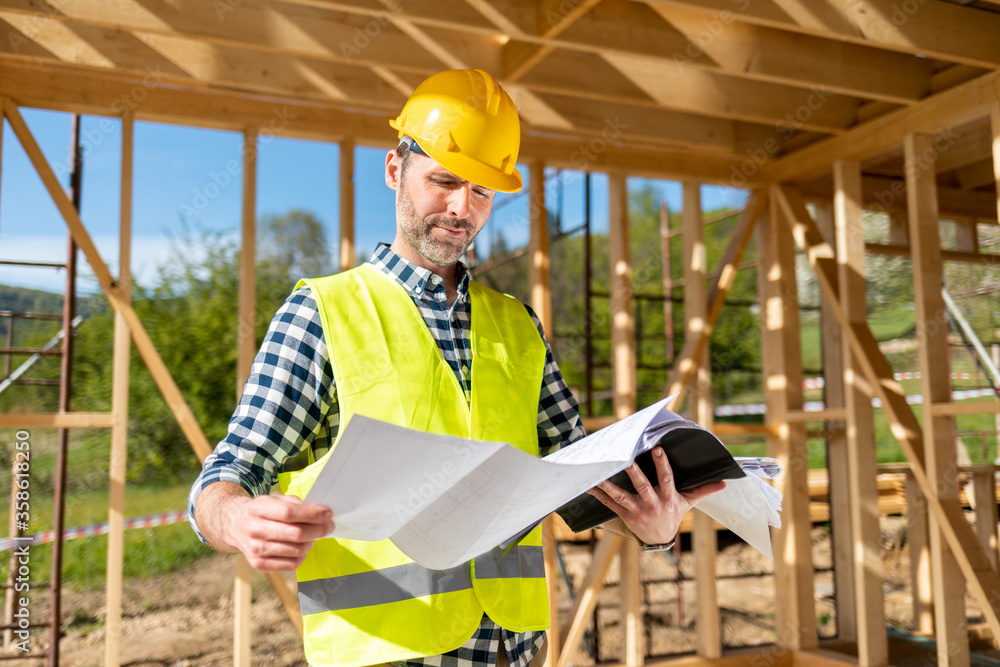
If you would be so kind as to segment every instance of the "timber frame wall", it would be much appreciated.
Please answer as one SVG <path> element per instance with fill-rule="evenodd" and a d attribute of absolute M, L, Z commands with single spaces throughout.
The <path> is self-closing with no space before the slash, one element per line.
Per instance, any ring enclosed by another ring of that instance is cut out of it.
<path fill-rule="evenodd" d="M 552 331 L 543 174 L 545 165 L 608 172 L 615 418 L 637 408 L 626 183 L 631 174 L 683 181 L 686 303 L 687 339 L 664 395 L 678 391 L 698 420 L 712 424 L 707 342 L 750 239 L 756 235 L 766 394 L 768 447 L 783 462 L 784 530 L 774 531 L 778 645 L 758 650 L 722 651 L 714 584 L 715 527 L 695 513 L 699 618 L 698 655 L 663 662 L 676 665 L 888 665 L 880 560 L 870 397 L 878 397 L 909 462 L 912 535 L 925 534 L 917 629 L 937 637 L 940 665 L 969 665 L 963 590 L 978 599 L 993 638 L 1000 638 L 1000 581 L 996 568 L 996 521 L 972 531 L 955 496 L 954 416 L 1000 409 L 996 404 L 952 405 L 948 369 L 931 362 L 946 353 L 941 301 L 942 261 L 995 262 L 976 245 L 976 224 L 997 224 L 1000 200 L 1000 16 L 938 0 L 919 2 L 893 30 L 871 31 L 872 14 L 891 15 L 895 5 L 887 0 L 865 0 L 869 15 L 847 0 L 802 0 L 809 12 L 781 11 L 778 3 L 589 0 L 573 3 L 460 0 L 375 11 L 358 3 L 306 0 L 194 3 L 181 14 L 161 17 L 128 0 L 114 14 L 91 0 L 59 9 L 23 0 L 0 0 L 0 20 L 17 39 L 0 45 L 0 104 L 10 125 L 53 199 L 116 314 L 112 411 L 100 414 L 0 415 L 2 427 L 110 427 L 112 435 L 105 665 L 120 665 L 122 541 L 130 344 L 136 347 L 199 458 L 212 450 L 129 301 L 133 130 L 136 119 L 240 131 L 244 138 L 240 331 L 253 331 L 256 147 L 264 134 L 340 142 L 341 267 L 354 265 L 353 146 L 392 147 L 386 122 L 419 80 L 436 69 L 479 65 L 500 72 L 526 121 L 520 160 L 531 166 L 530 245 L 531 305 Z M 120 276 L 112 275 L 20 114 L 21 106 L 122 118 Z M 907 255 L 913 263 L 924 403 L 922 429 L 866 323 L 864 253 Z M 806 478 L 805 423 L 819 419 L 845 423 L 844 435 L 830 442 L 831 510 L 839 540 L 836 555 L 839 637 L 857 642 L 856 657 L 821 650 L 816 631 Z M 634 667 L 644 661 L 637 546 L 603 534 L 571 615 L 552 624 L 549 664 L 569 665 L 614 557 L 620 558 L 626 647 L 622 663 Z M 824 414 L 803 413 L 794 247 L 805 252 L 823 291 L 828 384 L 838 387 Z M 704 266 L 700 183 L 736 185 L 753 190 L 716 271 Z M 351 60 L 289 20 L 302 14 L 350 37 L 358 26 L 421 45 L 422 51 L 371 49 Z M 688 61 L 674 61 L 680 80 L 655 79 L 672 61 L 658 45 L 672 35 L 649 28 L 651 18 L 716 27 L 715 40 Z M 795 132 L 762 132 L 759 127 L 796 108 L 787 86 L 807 90 L 813 78 L 830 84 L 833 101 L 810 114 Z M 251 664 L 249 567 L 236 559 L 234 665 Z M 877 208 L 893 215 L 893 245 L 867 246 L 860 231 L 862 210 Z M 959 219 L 965 231 L 962 248 L 940 250 L 938 218 Z M 731 106 L 702 86 L 705 70 L 712 77 L 733 77 Z M 301 633 L 296 597 L 280 576 L 269 579 Z M 238 393 L 255 350 L 252 335 L 239 340 Z M 600 87 L 610 61 L 632 84 Z M 615 116 L 614 99 L 631 96 L 633 115 Z M 756 60 L 726 60 L 756 39 Z M 554 573 L 553 529 L 547 525 L 546 563 Z M 467 41 L 448 42 L 444 32 L 467 28 Z M 328 22 L 331 10 L 350 15 L 344 26 Z M 842 96 L 867 100 L 854 110 Z M 172 65 L 161 73 L 155 51 Z M 954 173 L 955 186 L 935 177 Z M 327 65 L 343 76 L 325 77 Z M 270 21 L 281 30 L 258 30 Z"/>

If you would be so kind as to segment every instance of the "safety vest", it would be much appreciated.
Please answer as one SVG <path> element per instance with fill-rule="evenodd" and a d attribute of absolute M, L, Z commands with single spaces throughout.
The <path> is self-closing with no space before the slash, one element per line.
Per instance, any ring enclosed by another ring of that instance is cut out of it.
<path fill-rule="evenodd" d="M 310 287 L 317 304 L 331 358 L 342 427 L 355 413 L 423 431 L 490 441 L 505 441 L 537 457 L 537 412 L 546 348 L 525 308 L 516 300 L 472 282 L 468 288 L 471 301 L 471 392 L 468 399 L 411 298 L 400 284 L 367 263 L 346 273 L 300 282 Z M 373 542 L 328 538 L 317 540 L 297 572 L 306 657 L 311 666 L 361 666 L 444 653 L 462 645 L 479 625 L 484 612 L 500 626 L 518 632 L 548 629 L 549 619 L 540 527 L 535 529 L 505 556 L 498 548 L 459 566 L 443 571 L 427 569 L 410 560 L 388 540 Z M 301 471 L 278 475 L 282 491 L 304 498 L 330 453 Z"/>

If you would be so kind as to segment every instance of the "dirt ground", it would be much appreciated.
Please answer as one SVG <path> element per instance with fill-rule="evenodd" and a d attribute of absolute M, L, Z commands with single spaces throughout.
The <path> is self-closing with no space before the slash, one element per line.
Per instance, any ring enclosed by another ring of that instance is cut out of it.
<path fill-rule="evenodd" d="M 204 559 L 183 570 L 166 576 L 126 582 L 123 613 L 122 664 L 131 667 L 206 667 L 232 664 L 232 584 L 235 565 L 233 559 L 221 556 Z M 717 586 L 722 618 L 722 638 L 727 647 L 768 644 L 774 641 L 774 581 L 772 564 L 741 541 L 729 542 L 721 533 Z M 679 565 L 666 553 L 642 553 L 647 656 L 663 656 L 694 651 L 697 628 L 692 554 L 684 550 Z M 252 614 L 254 666 L 306 666 L 298 637 L 264 578 L 255 575 Z M 104 665 L 104 591 L 65 592 L 62 607 L 66 633 L 61 645 L 62 665 L 73 667 Z M 883 518 L 883 553 L 887 624 L 902 631 L 909 627 L 912 611 L 909 592 L 909 569 L 903 517 Z M 622 659 L 623 633 L 619 606 L 617 566 L 613 564 L 596 613 L 599 637 L 590 632 L 585 647 L 582 643 L 573 662 L 578 667 Z M 836 629 L 830 535 L 825 528 L 813 529 L 813 558 L 816 569 L 816 611 L 821 637 L 835 637 Z M 579 587 L 590 561 L 590 546 L 565 542 L 559 549 L 574 587 Z M 926 652 L 895 648 L 892 663 L 899 665 L 933 665 Z M 572 602 L 563 584 L 559 603 L 565 619 Z M 979 614 L 973 600 L 969 603 L 969 617 L 974 620 Z M 48 638 L 41 632 L 34 641 L 40 649 Z M 32 612 L 39 618 L 48 612 L 43 604 Z M 43 664 L 40 660 L 18 664 Z"/>

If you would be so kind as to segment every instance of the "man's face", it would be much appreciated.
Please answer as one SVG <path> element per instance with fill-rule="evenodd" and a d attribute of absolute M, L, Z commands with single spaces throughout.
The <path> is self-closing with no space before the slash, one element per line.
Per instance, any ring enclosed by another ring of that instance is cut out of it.
<path fill-rule="evenodd" d="M 396 191 L 397 232 L 416 253 L 433 264 L 440 266 L 450 266 L 459 260 L 489 218 L 495 192 L 458 177 L 427 156 L 411 153 L 404 175 L 400 159 L 393 150 L 387 157 L 386 172 L 386 183 Z"/>

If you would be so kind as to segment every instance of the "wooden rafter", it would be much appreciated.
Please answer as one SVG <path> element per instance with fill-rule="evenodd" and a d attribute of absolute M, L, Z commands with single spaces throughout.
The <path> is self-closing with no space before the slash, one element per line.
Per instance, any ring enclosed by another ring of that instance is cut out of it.
<path fill-rule="evenodd" d="M 725 11 L 731 20 L 778 28 L 803 34 L 820 36 L 912 54 L 918 54 L 990 68 L 1000 67 L 1000 45 L 995 38 L 1000 32 L 1000 15 L 946 2 L 923 2 L 905 6 L 893 0 L 867 0 L 861 3 L 850 0 L 802 0 L 796 3 L 762 2 L 734 3 L 728 0 L 645 0 L 649 4 L 690 9 L 719 19 Z"/>
<path fill-rule="evenodd" d="M 924 463 L 924 447 L 922 431 L 899 383 L 893 377 L 892 370 L 877 344 L 867 323 L 851 323 L 840 306 L 837 266 L 831 248 L 823 239 L 798 193 L 789 186 L 775 186 L 771 191 L 799 245 L 806 254 L 833 312 L 850 344 L 855 359 L 881 402 L 893 433 L 907 457 L 913 475 L 923 495 L 927 507 L 934 516 L 971 591 L 980 603 L 994 636 L 1000 636 L 1000 579 L 990 563 L 956 499 L 941 498 L 929 479 Z"/>

